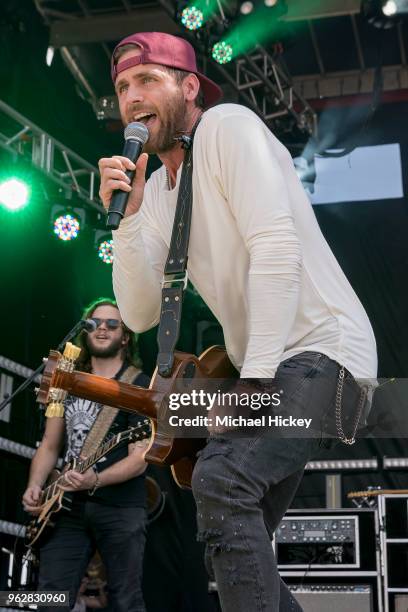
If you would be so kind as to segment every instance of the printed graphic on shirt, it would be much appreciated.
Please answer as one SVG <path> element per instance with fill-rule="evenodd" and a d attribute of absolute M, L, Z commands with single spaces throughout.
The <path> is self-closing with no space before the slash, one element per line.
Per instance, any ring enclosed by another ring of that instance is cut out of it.
<path fill-rule="evenodd" d="M 65 462 L 68 462 L 74 458 L 78 458 L 86 438 L 102 406 L 99 404 L 86 399 L 69 396 L 65 402 L 65 417 L 67 440 L 67 451 L 65 457 Z"/>

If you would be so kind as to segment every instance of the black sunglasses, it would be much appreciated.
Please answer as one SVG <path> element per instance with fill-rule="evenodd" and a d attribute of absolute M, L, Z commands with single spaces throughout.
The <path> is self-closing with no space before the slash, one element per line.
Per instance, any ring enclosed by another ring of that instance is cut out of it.
<path fill-rule="evenodd" d="M 92 316 L 92 321 L 94 321 L 96 325 L 96 328 L 98 328 L 103 324 L 101 323 L 105 323 L 108 329 L 113 330 L 117 329 L 121 324 L 121 321 L 117 319 L 108 318 L 108 319 L 93 317 Z"/>

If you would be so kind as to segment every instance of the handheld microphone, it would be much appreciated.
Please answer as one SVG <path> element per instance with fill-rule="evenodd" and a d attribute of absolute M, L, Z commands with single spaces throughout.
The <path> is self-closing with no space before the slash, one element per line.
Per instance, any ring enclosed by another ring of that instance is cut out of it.
<path fill-rule="evenodd" d="M 133 122 L 128 124 L 124 131 L 125 143 L 123 150 L 123 156 L 128 158 L 135 163 L 142 152 L 143 147 L 149 138 L 149 133 L 147 128 L 142 122 Z M 118 190 L 112 196 L 111 202 L 109 207 L 107 221 L 107 227 L 113 230 L 117 229 L 125 213 L 130 192 Z M 136 171 L 126 170 L 125 174 L 132 182 Z"/>
<path fill-rule="evenodd" d="M 85 319 L 87 320 L 80 319 L 60 343 L 57 348 L 58 352 L 62 352 L 66 343 L 76 336 L 80 331 L 84 329 L 89 332 L 95 331 L 97 328 L 97 324 L 91 319 Z M 0 412 L 22 391 L 42 372 L 45 366 L 46 360 L 40 364 L 40 365 L 12 394 L 4 397 L 0 404 Z"/>

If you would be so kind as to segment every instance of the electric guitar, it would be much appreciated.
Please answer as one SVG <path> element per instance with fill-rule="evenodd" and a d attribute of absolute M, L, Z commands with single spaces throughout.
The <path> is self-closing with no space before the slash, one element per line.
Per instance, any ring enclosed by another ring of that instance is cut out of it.
<path fill-rule="evenodd" d="M 40 386 L 37 390 L 37 401 L 45 405 L 51 404 L 57 415 L 62 406 L 61 402 L 67 393 L 121 409 L 130 412 L 137 412 L 151 420 L 152 436 L 144 457 L 147 462 L 170 466 L 175 480 L 181 488 L 191 488 L 191 479 L 197 453 L 205 444 L 205 438 L 197 438 L 177 437 L 177 432 L 173 433 L 158 426 L 158 422 L 165 422 L 169 412 L 169 395 L 182 389 L 187 389 L 190 382 L 209 379 L 232 379 L 238 377 L 238 373 L 230 361 L 224 347 L 214 346 L 205 351 L 200 357 L 185 353 L 175 352 L 172 375 L 167 378 L 160 376 L 156 367 L 149 389 L 142 388 L 124 382 L 74 370 L 75 358 L 71 359 L 67 366 L 67 361 L 59 352 L 51 350 L 47 359 Z"/>
<path fill-rule="evenodd" d="M 72 500 L 70 493 L 63 491 L 59 487 L 64 478 L 64 473 L 69 470 L 74 470 L 82 474 L 114 449 L 127 443 L 127 444 L 150 437 L 151 433 L 150 420 L 145 418 L 140 424 L 117 434 L 98 448 L 95 452 L 85 459 L 74 459 L 64 466 L 62 473 L 55 469 L 51 477 L 52 482 L 43 490 L 41 498 L 41 510 L 40 514 L 30 521 L 26 528 L 25 539 L 25 545 L 31 548 L 34 544 L 38 545 L 40 540 L 45 536 L 44 530 L 55 525 L 51 518 L 62 509 L 71 510 Z"/>

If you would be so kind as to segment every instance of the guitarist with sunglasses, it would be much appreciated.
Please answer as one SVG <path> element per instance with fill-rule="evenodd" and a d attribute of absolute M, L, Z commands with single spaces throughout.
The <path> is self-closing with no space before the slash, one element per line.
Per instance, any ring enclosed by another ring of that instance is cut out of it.
<path fill-rule="evenodd" d="M 70 591 L 70 608 L 74 606 L 79 587 L 89 561 L 97 548 L 107 569 L 109 601 L 116 612 L 141 612 L 145 610 L 141 588 L 143 554 L 145 542 L 146 502 L 144 475 L 146 464 L 143 458 L 147 441 L 143 440 L 115 448 L 92 467 L 81 473 L 72 468 L 65 472 L 61 487 L 73 499 L 70 512 L 62 510 L 55 515 L 55 526 L 40 547 L 39 590 L 53 590 Z M 141 370 L 136 351 L 135 337 L 122 321 L 116 303 L 110 299 L 98 299 L 85 310 L 83 316 L 94 320 L 96 327 L 92 332 L 81 332 L 77 342 L 82 348 L 78 368 L 108 378 L 122 379 L 140 386 L 148 387 L 149 379 Z M 64 407 L 64 417 L 47 417 L 44 436 L 31 464 L 28 486 L 23 496 L 24 509 L 36 517 L 40 513 L 42 490 L 63 449 L 65 464 L 79 458 L 89 433 L 103 407 L 99 404 L 68 395 Z M 104 442 L 130 427 L 139 425 L 144 420 L 136 414 L 118 411 L 103 441 Z"/>

